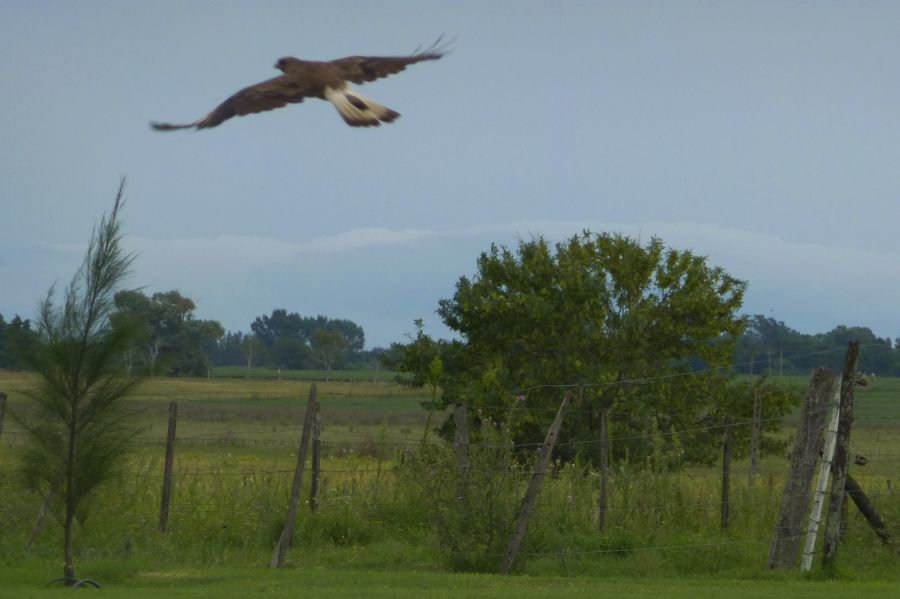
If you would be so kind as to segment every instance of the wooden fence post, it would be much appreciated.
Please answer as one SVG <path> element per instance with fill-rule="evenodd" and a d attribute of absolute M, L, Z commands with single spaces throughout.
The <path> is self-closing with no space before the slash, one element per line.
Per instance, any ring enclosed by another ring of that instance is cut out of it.
<path fill-rule="evenodd" d="M 802 419 L 797 431 L 790 460 L 790 468 L 783 492 L 779 515 L 776 521 L 768 562 L 768 568 L 795 567 L 801 540 L 803 523 L 811 487 L 814 470 L 822 444 L 822 431 L 824 424 L 826 407 L 833 385 L 833 374 L 829 369 L 817 368 L 813 373 L 805 399 Z"/>
<path fill-rule="evenodd" d="M 730 513 L 730 480 L 732 437 L 731 431 L 732 425 L 732 420 L 731 416 L 726 415 L 724 423 L 723 446 L 722 488 L 721 495 L 721 517 L 720 528 L 723 532 L 729 527 Z"/>
<path fill-rule="evenodd" d="M 839 420 L 837 432 L 835 453 L 832 464 L 832 472 L 833 476 L 831 485 L 824 543 L 823 565 L 828 568 L 834 565 L 840 540 L 844 502 L 846 495 L 846 483 L 849 470 L 850 458 L 849 451 L 850 433 L 853 417 L 854 387 L 856 383 L 856 373 L 860 349 L 858 341 L 852 339 L 849 343 L 844 363 L 841 382 Z"/>
<path fill-rule="evenodd" d="M 3 424 L 6 406 L 7 398 L 7 394 L 4 392 L 0 392 L 0 437 L 2 437 Z"/>
<path fill-rule="evenodd" d="M 523 539 L 547 469 L 549 465 L 552 453 L 563 421 L 569 408 L 570 400 L 570 395 L 566 393 L 555 418 L 548 431 L 542 447 L 518 515 L 515 528 L 507 548 L 501 572 L 504 576 L 510 574 L 516 559 L 519 548 Z"/>
<path fill-rule="evenodd" d="M 454 415 L 455 433 L 453 447 L 456 455 L 459 468 L 459 482 L 457 494 L 460 501 L 468 497 L 469 472 L 469 444 L 467 406 L 462 403 L 456 403 L 454 411 Z"/>
<path fill-rule="evenodd" d="M 44 527 L 45 521 L 51 498 L 50 491 L 45 495 L 43 496 L 42 503 L 34 524 L 27 540 L 25 548 L 26 552 L 31 551 L 32 547 L 38 536 L 42 531 Z"/>
<path fill-rule="evenodd" d="M 884 544 L 896 550 L 897 547 L 885 524 L 856 480 L 848 473 L 846 477 L 846 493 L 852 500 L 862 515 L 866 518 L 867 522 Z"/>
<path fill-rule="evenodd" d="M 759 465 L 761 438 L 762 420 L 761 416 L 762 404 L 761 394 L 759 389 L 754 389 L 753 413 L 750 446 L 748 480 L 748 486 L 752 486 L 759 476 Z"/>
<path fill-rule="evenodd" d="M 320 465 L 320 444 L 321 446 L 320 436 L 322 431 L 321 416 L 318 403 L 316 403 L 315 410 L 315 415 L 312 433 L 312 475 L 310 495 L 310 508 L 313 513 L 317 512 L 319 501 Z"/>
<path fill-rule="evenodd" d="M 169 412 L 167 438 L 165 458 L 159 526 L 159 531 L 165 533 L 167 528 L 172 487 L 172 475 L 174 456 L 174 447 L 176 436 L 177 402 L 172 400 L 169 405 Z"/>
<path fill-rule="evenodd" d="M 839 385 L 835 390 L 834 397 L 830 409 L 829 424 L 825 431 L 824 447 L 821 453 L 822 459 L 819 468 L 819 473 L 808 520 L 806 540 L 801 560 L 801 571 L 807 571 L 811 569 L 815 546 L 819 528 L 835 451 L 840 414 L 841 394 L 841 388 Z"/>
<path fill-rule="evenodd" d="M 310 388 L 308 401 L 298 452 L 298 459 L 294 475 L 290 502 L 286 521 L 278 542 L 273 553 L 271 568 L 277 568 L 282 565 L 286 552 L 291 543 L 295 526 L 304 469 L 312 425 L 315 415 L 317 403 L 317 389 L 314 382 Z"/>
<path fill-rule="evenodd" d="M 608 503 L 608 491 L 609 469 L 610 458 L 609 453 L 609 409 L 603 406 L 600 413 L 600 444 L 599 448 L 600 472 L 600 484 L 598 500 L 598 528 L 601 532 L 605 530 L 607 517 Z"/>

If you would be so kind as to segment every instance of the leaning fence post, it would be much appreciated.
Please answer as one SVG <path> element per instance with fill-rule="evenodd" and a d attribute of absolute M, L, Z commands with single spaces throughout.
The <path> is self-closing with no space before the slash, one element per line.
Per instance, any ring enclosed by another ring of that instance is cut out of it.
<path fill-rule="evenodd" d="M 295 525 L 304 468 L 311 430 L 317 403 L 317 389 L 314 382 L 310 388 L 308 402 L 298 452 L 298 458 L 295 470 L 289 507 L 286 521 L 283 529 L 274 551 L 271 563 L 271 568 L 277 568 L 282 565 L 286 551 L 290 546 Z"/>
<path fill-rule="evenodd" d="M 2 436 L 3 424 L 5 412 L 7 398 L 7 394 L 3 392 L 0 392 L 0 436 Z"/>
<path fill-rule="evenodd" d="M 600 414 L 600 429 L 599 452 L 600 482 L 598 500 L 598 527 L 601 532 L 605 530 L 607 517 L 608 505 L 608 491 L 609 469 L 610 458 L 609 457 L 609 407 L 602 407 Z"/>
<path fill-rule="evenodd" d="M 732 420 L 731 416 L 726 415 L 724 420 L 723 449 L 722 485 L 721 498 L 721 520 L 720 527 L 723 532 L 729 527 L 730 513 L 730 478 L 731 456 L 732 434 L 731 435 Z"/>
<path fill-rule="evenodd" d="M 853 417 L 854 387 L 856 383 L 856 372 L 860 349 L 858 341 L 852 339 L 849 343 L 842 374 L 839 417 L 836 441 L 836 449 L 832 464 L 832 479 L 827 516 L 824 544 L 823 565 L 828 567 L 834 564 L 840 539 L 843 507 L 846 494 L 846 485 L 849 468 L 849 451 L 850 433 Z"/>
<path fill-rule="evenodd" d="M 805 399 L 803 415 L 796 434 L 790 461 L 790 468 L 783 492 L 778 519 L 776 523 L 768 561 L 768 568 L 792 567 L 796 565 L 801 539 L 803 522 L 806 511 L 815 466 L 820 448 L 826 408 L 833 384 L 833 373 L 828 369 L 818 368 L 813 373 Z"/>
<path fill-rule="evenodd" d="M 310 510 L 315 513 L 318 509 L 319 501 L 320 465 L 320 446 L 321 444 L 320 437 L 322 430 L 321 417 L 318 403 L 316 403 L 312 434 L 312 476 L 310 494 Z"/>
<path fill-rule="evenodd" d="M 42 497 L 42 502 L 34 524 L 27 540 L 25 548 L 26 552 L 31 551 L 32 547 L 38 536 L 43 530 L 47 513 L 51 499 L 51 495 L 48 490 L 48 493 Z"/>
<path fill-rule="evenodd" d="M 759 465 L 762 423 L 761 412 L 762 403 L 760 389 L 754 389 L 753 413 L 750 446 L 748 477 L 748 485 L 752 486 L 759 476 Z"/>
<path fill-rule="evenodd" d="M 551 456 L 563 421 L 568 410 L 570 399 L 568 392 L 564 397 L 557 414 L 548 431 L 530 480 L 519 513 L 514 531 L 507 548 L 501 573 L 506 575 L 510 573 L 515 562 L 519 548 L 526 532 L 532 511 L 538 496 L 544 476 L 549 465 Z"/>
<path fill-rule="evenodd" d="M 884 522 L 879 515 L 870 501 L 861 488 L 858 482 L 848 473 L 846 477 L 846 493 L 853 501 L 872 529 L 885 545 L 897 550 L 898 548 L 887 528 Z"/>
<path fill-rule="evenodd" d="M 166 532 L 167 528 L 172 487 L 172 475 L 174 456 L 174 447 L 176 436 L 177 402 L 172 400 L 169 405 L 169 412 L 168 425 L 165 460 L 159 526 L 160 532 Z"/>
<path fill-rule="evenodd" d="M 840 385 L 835 391 L 831 407 L 831 415 L 828 426 L 825 432 L 825 440 L 815 492 L 808 520 L 806 540 L 801 561 L 801 571 L 810 571 L 823 507 L 834 455 L 840 414 L 841 392 Z"/>
<path fill-rule="evenodd" d="M 469 444 L 468 425 L 467 406 L 463 403 L 456 403 L 454 410 L 454 415 L 455 433 L 453 446 L 456 456 L 459 468 L 459 482 L 457 493 L 459 498 L 464 500 L 468 495 L 469 473 Z"/>

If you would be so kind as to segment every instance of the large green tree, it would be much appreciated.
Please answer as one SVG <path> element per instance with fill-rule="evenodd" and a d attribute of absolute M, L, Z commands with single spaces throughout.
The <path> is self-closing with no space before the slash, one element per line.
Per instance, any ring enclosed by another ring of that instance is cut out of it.
<path fill-rule="evenodd" d="M 330 380 L 330 374 L 333 368 L 347 350 L 348 344 L 344 336 L 338 331 L 322 328 L 314 330 L 311 337 L 311 348 L 326 371 L 326 381 Z"/>
<path fill-rule="evenodd" d="M 691 252 L 666 248 L 656 237 L 645 243 L 617 234 L 594 234 L 586 231 L 554 246 L 541 238 L 520 242 L 515 249 L 494 245 L 478 258 L 476 275 L 459 279 L 453 298 L 441 300 L 438 312 L 447 326 L 462 336 L 463 348 L 444 345 L 453 361 L 444 360 L 444 402 L 471 402 L 470 389 L 481 389 L 477 401 L 496 410 L 491 418 L 503 418 L 517 396 L 524 409 L 517 410 L 513 425 L 518 443 L 539 442 L 563 394 L 574 393 L 579 401 L 577 414 L 566 421 L 559 453 L 565 457 L 585 448 L 595 448 L 602 408 L 614 412 L 613 432 L 629 439 L 614 446 L 615 451 L 637 456 L 652 450 L 651 436 L 658 433 L 691 428 L 693 422 L 710 412 L 725 381 L 714 367 L 698 374 L 699 367 L 728 366 L 744 322 L 738 314 L 746 284 Z M 427 346 L 423 338 L 411 345 Z M 491 396 L 489 390 L 504 389 Z"/>
<path fill-rule="evenodd" d="M 365 344 L 364 329 L 352 321 L 343 319 L 334 319 L 321 315 L 313 317 L 305 317 L 282 308 L 273 310 L 271 315 L 263 315 L 256 318 L 251 325 L 252 332 L 264 347 L 267 358 L 277 366 L 295 369 L 310 368 L 322 365 L 328 368 L 328 364 L 335 366 L 337 362 L 325 359 L 325 354 L 313 347 L 316 331 L 328 331 L 330 339 L 335 337 L 330 333 L 339 334 L 343 340 L 341 354 L 345 352 L 356 355 L 362 352 Z M 328 343 L 329 348 L 334 343 Z"/>
<path fill-rule="evenodd" d="M 42 495 L 55 512 L 63 526 L 64 574 L 67 584 L 74 584 L 74 523 L 81 504 L 100 485 L 111 478 L 121 464 L 133 435 L 124 422 L 120 404 L 140 380 L 126 372 L 123 357 L 134 340 L 135 329 L 130 326 L 112 326 L 110 317 L 114 309 L 113 292 L 128 272 L 133 257 L 122 252 L 119 215 L 122 203 L 123 181 L 111 213 L 102 219 L 91 240 L 83 264 L 59 299 L 52 287 L 40 307 L 36 342 L 19 348 L 21 358 L 38 376 L 38 383 L 25 394 L 31 399 L 26 409 L 13 414 L 28 433 L 28 444 L 23 450 L 20 469 L 28 486 Z"/>
<path fill-rule="evenodd" d="M 15 350 L 16 347 L 24 347 L 34 342 L 36 337 L 36 332 L 32 329 L 30 320 L 22 318 L 17 314 L 7 323 L 0 313 L 0 368 L 15 369 L 21 368 L 22 364 Z"/>
<path fill-rule="evenodd" d="M 129 323 L 139 329 L 139 336 L 127 357 L 131 366 L 140 368 L 152 376 L 156 374 L 189 375 L 205 375 L 212 363 L 210 357 L 216 350 L 217 341 L 224 335 L 224 329 L 217 321 L 195 319 L 194 314 L 196 306 L 193 300 L 174 290 L 154 293 L 150 296 L 139 290 L 122 290 L 115 295 L 116 312 L 112 316 L 114 324 Z"/>

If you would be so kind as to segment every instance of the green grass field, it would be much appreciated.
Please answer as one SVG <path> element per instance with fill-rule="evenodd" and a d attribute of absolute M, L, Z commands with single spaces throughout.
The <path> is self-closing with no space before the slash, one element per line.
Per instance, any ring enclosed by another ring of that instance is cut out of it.
<path fill-rule="evenodd" d="M 222 599 L 242 599 L 248 595 L 259 595 L 272 598 L 305 597 L 342 599 L 346 597 L 389 598 L 452 598 L 466 597 L 524 599 L 560 596 L 579 598 L 613 598 L 718 599 L 722 597 L 737 599 L 819 599 L 823 597 L 838 599 L 892 599 L 897 596 L 897 583 L 880 581 L 871 582 L 788 579 L 778 576 L 750 581 L 744 580 L 700 578 L 612 578 L 537 576 L 502 577 L 495 575 L 456 574 L 407 571 L 375 571 L 343 568 L 331 569 L 284 568 L 280 570 L 237 568 L 190 568 L 136 572 L 101 589 L 103 597 L 144 598 L 168 597 L 177 599 L 215 596 Z M 13 578 L 7 578 L 3 588 L 4 597 L 29 598 L 57 597 L 66 592 L 61 589 L 36 589 L 29 578 L 41 575 L 37 569 L 19 569 Z"/>
<path fill-rule="evenodd" d="M 787 461 L 781 456 L 766 456 L 759 481 L 748 484 L 745 459 L 732 466 L 732 526 L 725 534 L 719 531 L 720 468 L 688 468 L 668 474 L 635 468 L 613 472 L 608 526 L 604 533 L 596 532 L 596 473 L 571 464 L 546 480 L 513 577 L 462 573 L 457 570 L 496 572 L 514 512 L 530 471 L 495 471 L 488 456 L 475 496 L 485 501 L 478 510 L 454 511 L 452 481 L 441 459 L 453 460 L 449 446 L 430 459 L 420 446 L 427 414 L 420 406 L 427 394 L 385 382 L 316 382 L 325 423 L 319 512 L 312 514 L 307 504 L 308 482 L 287 567 L 278 572 L 268 569 L 271 550 L 282 526 L 310 381 L 212 377 L 208 379 L 152 379 L 129 402 L 140 429 L 137 447 L 121 479 L 103 489 L 84 511 L 85 525 L 78 530 L 77 574 L 101 581 L 106 595 L 187 597 L 262 592 L 275 597 L 307 592 L 315 596 L 433 596 L 542 597 L 562 592 L 576 596 L 664 596 L 803 597 L 825 593 L 838 597 L 889 597 L 900 589 L 900 557 L 880 545 L 861 517 L 851 511 L 837 571 L 828 580 L 817 567 L 812 576 L 766 570 L 765 562 Z M 41 502 L 21 488 L 15 475 L 16 449 L 23 439 L 7 416 L 0 447 L 0 597 L 44 597 L 61 591 L 41 587 L 61 573 L 59 525 L 49 519 L 30 552 L 23 551 Z M 895 533 L 900 532 L 900 381 L 884 378 L 858 390 L 852 452 L 867 455 L 869 464 L 851 469 Z M 179 402 L 174 495 L 167 535 L 157 532 L 166 414 L 171 399 Z M 31 383 L 28 375 L 0 372 L 0 387 L 14 409 L 25 401 L 20 391 Z M 453 550 L 444 527 L 472 541 Z"/>
<path fill-rule="evenodd" d="M 270 367 L 259 367 L 248 369 L 238 366 L 213 367 L 212 376 L 218 378 L 242 378 L 270 380 L 303 381 L 324 381 L 328 379 L 333 381 L 368 382 L 392 382 L 398 373 L 382 370 L 332 370 L 330 373 L 324 370 L 280 370 Z"/>

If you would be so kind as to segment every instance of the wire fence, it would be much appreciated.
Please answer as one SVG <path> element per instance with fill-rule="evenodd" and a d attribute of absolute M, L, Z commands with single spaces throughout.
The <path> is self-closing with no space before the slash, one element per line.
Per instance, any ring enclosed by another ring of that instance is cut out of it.
<path fill-rule="evenodd" d="M 330 426 L 326 419 L 319 443 L 322 464 L 316 471 L 320 481 L 318 498 L 309 497 L 309 477 L 303 490 L 307 506 L 316 505 L 318 518 L 342 516 L 359 522 L 384 521 L 383 511 L 404 515 L 402 526 L 429 528 L 452 511 L 483 523 L 499 513 L 501 531 L 506 531 L 528 479 L 535 473 L 529 458 L 504 461 L 510 455 L 529 453 L 542 443 L 474 440 L 467 451 L 486 454 L 480 462 L 474 456 L 466 477 L 483 485 L 469 497 L 454 496 L 460 473 L 454 471 L 453 442 L 434 434 L 399 433 L 396 427 L 371 426 L 360 432 Z M 713 466 L 617 462 L 610 466 L 607 531 L 632 538 L 627 547 L 590 547 L 600 541 L 581 542 L 581 546 L 554 546 L 546 529 L 538 536 L 543 540 L 526 546 L 520 555 L 535 558 L 678 551 L 706 548 L 747 547 L 756 551 L 772 542 L 774 519 L 788 465 L 783 455 L 769 456 L 755 478 L 747 476 L 748 464 L 742 460 L 732 467 L 732 515 L 737 531 L 731 536 L 721 536 L 718 519 L 722 509 L 720 457 L 717 453 Z M 301 425 L 214 423 L 187 419 L 187 433 L 175 436 L 174 500 L 169 508 L 173 534 L 209 515 L 226 518 L 239 512 L 256 514 L 258 522 L 245 525 L 247 535 L 279 515 L 293 476 Z M 571 531 L 597 528 L 598 467 L 589 464 L 554 463 L 547 470 L 549 477 L 535 510 L 536 526 Z M 884 510 L 889 525 L 900 520 L 900 450 L 900 426 L 876 442 L 866 435 L 852 441 L 850 453 L 866 461 L 855 466 L 870 500 Z M 112 518 L 126 511 L 150 521 L 157 515 L 165 436 L 139 435 L 140 459 L 122 476 L 121 496 L 141 497 L 127 506 L 121 503 L 96 509 Z M 733 431 L 786 421 L 781 417 L 736 420 L 728 425 L 717 420 L 666 431 L 623 432 L 608 439 L 611 446 L 638 440 L 670 442 L 677 438 L 704 435 L 721 437 L 728 426 Z M 28 432 L 17 425 L 5 425 L 0 452 L 21 446 Z M 593 450 L 600 445 L 600 438 L 562 439 L 556 447 Z M 856 426 L 900 420 L 900 406 L 898 412 L 857 416 Z M 273 449 L 247 464 L 226 452 L 235 449 Z M 0 453 L 0 481 L 14 481 L 15 460 Z M 852 513 L 845 526 L 848 535 L 868 535 L 866 522 Z M 900 384 L 889 382 L 869 386 L 868 391 L 900 394 Z M 640 385 L 685 374 L 598 383 Z M 524 413 L 547 415 L 555 409 L 517 404 L 514 409 Z M 687 543 L 653 541 L 668 534 L 672 538 L 694 535 L 703 538 Z M 482 544 L 477 556 L 488 560 L 504 554 Z M 12 493 L 9 486 L 3 495 L 27 501 L 25 491 Z M 539 387 L 510 390 L 513 397 Z M 491 451 L 508 452 L 491 462 Z M 774 434 L 783 440 L 791 433 L 789 429 Z M 488 486 L 496 484 L 497 497 L 490 496 Z M 571 385 L 543 385 L 539 388 L 567 388 Z M 574 417 L 594 410 L 571 410 Z M 205 401 L 212 410 L 221 406 L 215 401 Z M 216 430 L 191 431 L 201 426 Z M 152 425 L 161 429 L 164 419 Z"/>

